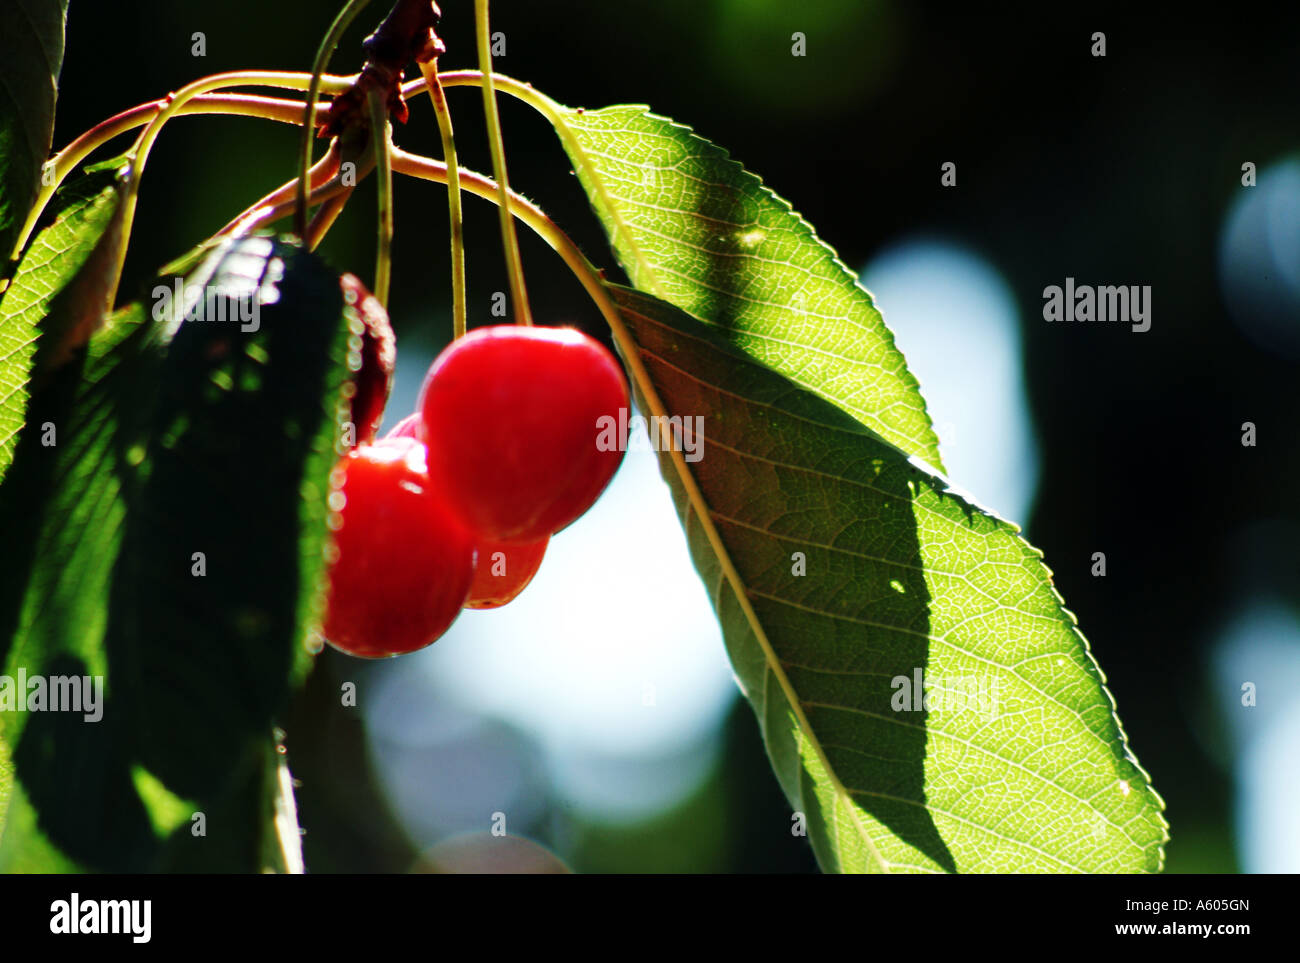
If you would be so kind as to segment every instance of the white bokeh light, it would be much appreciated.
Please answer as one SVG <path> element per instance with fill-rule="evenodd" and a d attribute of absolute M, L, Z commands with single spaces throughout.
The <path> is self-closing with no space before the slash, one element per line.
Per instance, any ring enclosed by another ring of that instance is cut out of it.
<path fill-rule="evenodd" d="M 604 494 L 587 514 L 553 538 L 534 582 L 511 604 L 496 610 L 466 611 L 436 645 L 382 669 L 405 674 L 405 684 L 425 692 L 428 706 L 449 706 L 518 727 L 541 747 L 547 772 L 561 798 L 598 818 L 636 819 L 674 804 L 700 784 L 715 760 L 721 721 L 738 693 L 712 607 L 691 561 L 684 536 L 654 452 L 634 444 Z M 413 409 L 421 380 L 431 358 L 404 344 L 386 417 L 386 428 Z M 409 696 L 404 711 L 368 713 L 373 741 L 401 742 L 400 728 L 412 725 Z M 420 801 L 396 799 L 396 809 L 407 812 Z M 385 779 L 391 792 L 402 794 L 402 780 Z"/>
<path fill-rule="evenodd" d="M 1015 298 L 998 272 L 974 252 L 948 241 L 912 238 L 886 248 L 864 269 L 862 277 L 921 387 L 950 480 L 979 503 L 1010 520 L 1024 524 L 1032 505 L 1039 474 L 1037 448 L 1024 385 L 1021 339 Z"/>
<path fill-rule="evenodd" d="M 1246 605 L 1228 624 L 1214 650 L 1211 680 L 1232 741 L 1232 760 L 1238 789 L 1235 816 L 1238 853 L 1242 870 L 1249 873 L 1300 873 L 1300 826 L 1295 817 L 1300 808 L 1300 703 L 1293 694 L 1300 690 L 1300 623 L 1289 608 L 1271 600 L 1257 598 Z M 1254 684 L 1254 705 L 1244 705 L 1242 685 Z"/>
<path fill-rule="evenodd" d="M 1291 357 L 1300 357 L 1300 159 L 1292 157 L 1259 170 L 1255 187 L 1242 187 L 1224 219 L 1219 241 L 1219 271 L 1224 301 L 1235 323 L 1257 346 Z"/>
<path fill-rule="evenodd" d="M 736 690 L 713 611 L 688 556 L 684 537 L 653 452 L 631 449 L 607 491 L 581 520 L 552 539 L 540 572 L 520 597 L 503 609 L 465 612 L 445 637 L 422 658 L 420 666 L 439 687 L 532 731 L 553 749 L 575 748 L 614 755 L 662 753 L 680 747 L 714 726 Z"/>

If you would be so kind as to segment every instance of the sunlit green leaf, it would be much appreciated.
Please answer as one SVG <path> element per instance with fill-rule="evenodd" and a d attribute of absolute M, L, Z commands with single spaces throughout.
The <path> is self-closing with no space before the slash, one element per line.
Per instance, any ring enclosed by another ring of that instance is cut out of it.
<path fill-rule="evenodd" d="M 1166 832 L 1161 803 L 1127 745 L 1101 674 L 1040 557 L 1012 525 L 983 510 L 926 467 L 808 388 L 800 387 L 732 344 L 729 335 L 645 294 L 610 285 L 665 414 L 698 427 L 696 457 L 686 462 L 691 435 L 678 444 L 699 496 L 691 497 L 668 453 L 660 454 L 698 568 L 714 603 L 739 683 L 756 711 L 773 766 L 794 810 L 802 815 L 820 863 L 827 871 L 1012 872 L 1134 872 L 1160 869 Z M 706 516 L 721 542 L 712 542 L 701 518 Z"/>
<path fill-rule="evenodd" d="M 7 259 L 37 194 L 43 165 L 47 159 L 52 141 L 57 82 L 63 59 L 67 0 L 9 0 L 0 7 L 0 260 Z"/>
<path fill-rule="evenodd" d="M 11 463 L 18 434 L 23 427 L 29 394 L 29 382 L 40 353 L 49 361 L 59 343 L 73 330 L 79 328 L 85 338 L 102 317 L 106 296 L 106 278 L 100 266 L 118 234 L 114 218 L 120 206 L 116 175 L 112 170 L 101 169 L 71 181 L 58 192 L 45 214 L 42 226 L 28 246 L 8 289 L 0 297 L 0 479 Z"/>
<path fill-rule="evenodd" d="M 942 470 L 938 444 L 916 382 L 869 295 L 828 246 L 790 206 L 720 148 L 686 128 L 636 105 L 585 111 L 561 109 L 563 139 L 575 169 L 633 285 L 714 325 L 720 334 L 754 358 L 836 405 L 900 448 Z"/>

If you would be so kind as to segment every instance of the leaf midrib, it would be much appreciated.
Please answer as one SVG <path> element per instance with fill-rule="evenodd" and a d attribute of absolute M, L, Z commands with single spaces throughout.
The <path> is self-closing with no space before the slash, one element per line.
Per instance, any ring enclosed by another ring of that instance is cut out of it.
<path fill-rule="evenodd" d="M 581 162 L 589 180 L 596 188 L 607 216 L 619 232 L 628 248 L 632 251 L 637 262 L 652 282 L 655 295 L 666 301 L 658 279 L 626 225 L 617 217 L 614 205 L 601 176 L 588 159 L 588 152 L 584 150 L 567 123 L 567 117 L 572 109 L 552 102 L 553 109 L 551 115 L 558 134 L 571 155 L 575 152 L 581 157 Z"/>
<path fill-rule="evenodd" d="M 673 449 L 670 454 L 695 515 L 719 563 L 719 584 L 714 594 L 719 595 L 724 578 L 728 583 L 755 638 L 763 650 L 767 671 L 764 678 L 775 677 L 795 717 L 797 726 L 816 754 L 830 782 L 834 798 L 846 804 L 855 830 L 883 872 L 891 872 L 890 867 L 862 822 L 862 814 L 830 761 L 803 710 L 802 704 L 782 666 L 749 599 L 746 586 L 729 555 L 713 522 L 711 509 L 680 451 Z M 639 386 L 653 414 L 663 416 L 668 412 L 647 376 Z M 721 605 L 715 603 L 715 610 L 720 613 Z M 765 705 L 769 695 L 764 692 Z M 689 517 L 685 528 L 689 531 Z"/>
<path fill-rule="evenodd" d="M 819 703 L 797 697 L 785 671 L 786 663 L 776 654 L 748 600 L 750 593 L 783 604 L 812 611 L 821 616 L 873 625 L 882 629 L 910 634 L 1007 673 L 1028 691 L 1038 695 L 1044 702 L 1075 718 L 1083 729 L 1082 737 L 1091 741 L 1098 738 L 1077 708 L 1065 704 L 1024 677 L 1012 666 L 983 657 L 948 639 L 898 626 L 865 622 L 861 619 L 802 606 L 793 601 L 748 587 L 737 573 L 733 591 L 737 591 L 746 619 L 763 649 L 768 670 L 776 677 L 798 717 L 800 727 L 816 752 L 836 791 L 849 805 L 855 826 L 884 871 L 889 872 L 892 865 L 883 859 L 860 820 L 855 795 L 879 795 L 867 790 L 850 788 L 842 781 L 825 752 L 826 744 L 822 743 L 802 708 L 808 706 L 873 715 L 846 705 Z M 1121 835 L 1141 854 L 1146 850 L 1126 830 L 1095 805 L 1043 774 L 1035 772 L 987 747 L 977 745 L 946 729 L 936 729 L 937 735 L 956 741 L 998 761 L 1010 765 L 1073 800 L 1096 815 Z M 870 433 L 828 423 L 788 412 L 764 401 L 741 396 L 724 388 L 706 382 L 660 355 L 643 347 L 643 351 L 658 364 L 671 369 L 697 384 L 760 409 L 767 409 L 818 427 L 834 429 L 853 436 L 876 437 Z M 952 813 L 912 799 L 902 801 L 945 816 L 965 825 L 979 826 L 980 830 L 1007 842 L 1044 856 L 1053 862 L 1077 872 L 1085 871 L 1062 858 L 1043 851 L 1029 842 L 1009 837 Z M 901 502 L 899 498 L 857 479 L 834 476 L 801 466 L 783 463 L 737 449 L 711 438 L 710 442 L 743 458 L 757 460 L 793 471 L 813 474 L 861 487 Z M 697 516 L 701 515 L 700 504 L 705 506 L 711 528 L 715 518 L 760 532 L 768 537 L 780 540 L 784 537 L 767 529 L 748 524 L 713 511 L 700 492 L 699 504 L 692 504 Z M 663 330 L 671 330 L 673 334 L 712 347 L 707 341 L 675 328 L 671 329 L 640 313 L 642 320 Z M 733 565 L 723 549 L 709 540 L 726 574 Z M 925 567 L 906 563 L 888 562 L 895 566 L 925 573 Z M 1070 657 L 1070 652 L 1039 653 L 1036 657 Z M 964 574 L 939 572 L 948 577 L 971 583 Z M 828 544 L 826 550 L 856 554 Z M 1044 616 L 1047 621 L 1059 626 L 1060 620 Z M 921 506 L 931 515 L 934 510 Z M 693 494 L 693 486 L 688 486 L 688 493 Z M 881 716 L 873 716 L 887 721 L 894 721 Z M 1022 613 L 1033 618 L 1035 613 Z"/>
<path fill-rule="evenodd" d="M 829 759 L 802 709 L 802 705 L 771 644 L 747 596 L 746 587 L 729 555 L 713 522 L 709 505 L 679 451 L 669 453 L 697 517 L 720 566 L 720 578 L 726 578 L 755 638 L 762 648 L 769 673 L 776 678 L 796 718 L 796 723 L 817 755 L 830 782 L 835 798 L 846 805 L 855 830 L 883 872 L 891 872 L 890 867 L 862 822 L 862 815 Z M 599 192 L 608 219 L 622 235 L 647 275 L 655 294 L 664 300 L 658 279 L 632 237 L 630 229 L 618 216 L 600 175 L 592 165 L 565 120 L 568 108 L 554 111 L 558 135 L 580 158 L 590 181 Z M 644 397 L 659 416 L 668 414 L 648 375 L 639 386 Z"/>
<path fill-rule="evenodd" d="M 784 694 L 793 714 L 801 737 L 816 754 L 833 794 L 833 808 L 838 809 L 841 803 L 846 804 L 852 828 L 862 840 L 870 856 L 883 871 L 892 872 L 895 866 L 884 859 L 863 822 L 864 813 L 853 798 L 864 791 L 849 790 L 831 763 L 824 746 L 803 710 L 805 704 L 797 695 L 781 660 L 777 655 L 749 598 L 750 591 L 732 561 L 722 541 L 714 520 L 725 520 L 725 516 L 715 513 L 699 488 L 689 467 L 676 455 L 671 459 L 684 486 L 691 508 L 720 566 L 718 593 L 724 580 L 729 583 L 746 622 L 763 652 L 767 677 L 763 689 L 770 689 L 770 680 L 775 680 Z M 660 273 L 649 262 L 646 253 L 637 242 L 631 222 L 621 214 L 622 205 L 629 204 L 640 210 L 667 210 L 623 197 L 615 185 L 620 179 L 615 177 L 607 178 L 597 169 L 594 158 L 605 156 L 598 151 L 587 151 L 578 142 L 566 121 L 571 112 L 566 108 L 557 109 L 557 130 L 579 165 L 590 188 L 600 200 L 601 212 L 610 232 L 637 271 L 636 286 L 664 300 L 665 283 Z M 1109 741 L 1099 735 L 1084 721 L 1080 712 L 1045 693 L 1010 666 L 975 657 L 1016 679 L 1019 684 L 1043 698 L 1045 702 L 1074 717 L 1083 725 L 1082 739 L 1109 746 Z M 1023 771 L 1095 813 L 1140 851 L 1145 853 L 1145 848 L 1137 844 L 1129 833 L 1115 823 L 1102 811 L 1046 776 L 1018 766 Z M 644 367 L 633 366 L 640 390 L 655 414 L 666 414 Z M 730 291 L 719 291 L 716 287 L 684 275 L 669 267 L 664 269 L 665 273 L 681 277 L 714 293 L 742 303 L 763 304 L 755 299 Z M 705 383 L 654 352 L 637 345 L 639 350 L 644 351 L 646 357 L 679 372 L 698 384 Z M 1008 840 L 1030 851 L 1038 852 L 1055 863 L 1079 871 L 1078 867 L 1059 857 L 1040 851 L 1030 843 Z M 759 341 L 775 344 L 789 344 L 782 339 L 758 332 L 746 332 Z M 954 651 L 974 656 L 961 647 L 927 634 L 922 637 L 931 642 L 940 642 Z M 1047 622 L 1059 628 L 1066 613 L 1058 606 L 1057 618 L 1046 614 L 1040 617 Z M 784 411 L 771 404 L 744 397 L 744 403 L 761 408 Z M 843 426 L 832 425 L 791 414 L 802 421 L 847 432 Z M 821 277 L 818 273 L 801 265 L 789 265 L 810 278 Z M 969 586 L 969 576 L 951 573 L 937 573 L 961 581 Z M 835 476 L 837 480 L 864 485 L 874 491 L 879 491 L 865 482 Z M 993 758 L 1005 762 L 994 750 L 973 746 Z M 830 842 L 841 855 L 844 845 L 837 841 L 832 831 Z M 1088 645 L 1075 626 L 1075 634 L 1087 655 Z M 823 393 L 808 385 L 791 381 L 818 396 Z M 959 736 L 944 731 L 943 736 L 971 745 Z M 855 365 L 871 366 L 871 362 L 842 359 Z M 922 506 L 928 514 L 941 516 L 931 506 Z M 710 383 L 708 389 L 736 395 Z M 875 432 L 851 432 L 873 438 L 879 437 Z M 965 823 L 969 821 L 945 812 L 946 817 Z M 663 237 L 663 233 L 647 228 L 649 235 Z M 1025 559 L 1021 558 L 1015 568 L 1023 572 Z M 705 250 L 696 245 L 681 241 L 690 249 Z M 913 805 L 928 808 L 925 803 L 907 799 Z M 821 349 L 811 348 L 815 352 L 825 355 L 835 354 Z M 743 252 L 735 252 L 734 257 L 755 257 Z M 1005 839 L 987 826 L 980 829 Z M 767 537 L 782 538 L 769 531 L 762 530 Z M 1035 618 L 1039 613 L 1023 612 L 1026 617 Z M 697 318 L 699 323 L 708 327 L 717 327 Z M 720 222 L 730 226 L 741 227 L 732 221 Z M 798 466 L 787 466 L 802 472 L 808 470 Z M 911 566 L 913 570 L 926 571 L 923 566 Z M 627 159 L 619 157 L 619 164 L 628 164 Z M 750 457 L 749 453 L 737 452 L 740 457 Z M 651 323 L 661 327 L 653 318 L 646 318 Z M 834 706 L 839 709 L 850 710 L 848 706 Z M 808 346 L 798 345 L 801 350 L 808 350 Z M 906 865 L 899 862 L 896 867 L 901 869 Z M 639 317 L 645 318 L 644 312 L 637 312 Z M 689 516 L 685 522 L 689 533 Z M 843 402 L 836 401 L 837 406 L 843 407 Z M 674 334 L 684 334 L 673 328 Z M 1056 653 L 1067 657 L 1071 653 Z M 776 464 L 769 459 L 760 459 Z"/>
<path fill-rule="evenodd" d="M 1011 666 L 980 656 L 945 638 L 895 625 L 871 621 L 847 615 L 804 606 L 787 598 L 747 587 L 746 592 L 778 603 L 836 620 L 843 620 L 921 638 L 932 644 L 938 644 L 955 652 L 995 668 L 1010 675 L 1027 690 L 1041 697 L 1046 703 L 1075 718 L 1087 733 L 1086 737 L 1096 737 L 1077 708 L 1067 705 L 1023 677 Z M 864 714 L 880 720 L 928 732 L 932 729 L 936 734 L 960 743 L 983 755 L 1022 771 L 1031 778 L 1051 787 L 1094 813 L 1108 825 L 1124 836 L 1137 851 L 1142 852 L 1143 848 L 1125 829 L 1111 820 L 1107 814 L 1069 789 L 1045 775 L 1028 768 L 1016 760 L 1000 755 L 996 750 L 974 743 L 943 727 L 934 726 L 930 727 L 917 725 L 846 705 L 804 699 L 797 702 L 801 706 L 813 706 L 826 709 Z M 779 540 L 783 537 L 761 527 L 751 525 L 710 510 L 710 515 L 742 526 Z M 969 821 L 946 810 L 912 799 L 902 801 L 955 819 L 964 823 Z M 981 827 L 999 838 L 1036 852 L 1041 852 L 1038 848 L 1027 842 L 997 833 L 985 827 Z M 745 458 L 757 458 L 775 465 L 782 464 L 741 451 L 712 439 L 711 444 L 717 445 Z M 782 668 L 789 666 L 816 672 L 829 672 L 833 671 L 809 666 L 799 666 L 782 659 L 773 652 L 773 656 Z M 889 560 L 874 559 L 895 566 L 925 572 L 925 567 L 893 562 Z M 849 796 L 862 793 L 878 795 L 867 790 L 852 788 L 840 781 L 841 785 Z M 1084 870 L 1063 859 L 1045 854 L 1057 862 L 1079 872 Z M 776 410 L 773 406 L 750 399 L 743 399 L 750 405 Z M 1058 652 L 1040 653 L 1040 657 L 1067 657 L 1070 653 Z M 838 480 L 871 487 L 855 480 L 834 476 Z M 958 578 L 969 585 L 969 580 L 964 576 L 949 573 L 949 577 Z M 842 552 L 848 551 L 832 546 L 821 546 L 831 551 Z M 659 355 L 647 350 L 647 354 L 659 361 L 665 360 Z M 700 384 L 705 383 L 686 372 L 680 372 Z M 828 772 L 834 772 L 827 759 L 822 757 Z M 816 740 L 813 728 L 809 722 L 806 730 Z M 782 465 L 793 470 L 802 471 L 801 466 Z M 646 319 L 654 325 L 653 319 Z M 828 745 L 818 742 L 819 746 Z"/>
<path fill-rule="evenodd" d="M 945 637 L 861 619 L 848 615 L 801 606 L 797 602 L 746 588 L 756 594 L 829 618 L 849 621 L 911 635 L 945 646 L 974 660 L 1007 672 L 1048 703 L 1075 717 L 1090 735 L 1096 736 L 1078 709 L 1064 704 L 1016 672 L 1015 666 L 999 663 L 971 651 Z M 926 505 L 915 506 L 894 495 L 856 479 L 832 475 L 802 466 L 781 462 L 735 448 L 715 439 L 710 439 L 710 444 L 731 452 L 742 458 L 759 461 L 795 472 L 812 474 L 867 489 L 887 499 L 891 499 L 911 509 L 917 507 L 931 515 L 937 514 Z M 836 429 L 855 436 L 867 436 L 867 432 L 854 430 L 793 414 L 768 403 L 745 397 L 706 382 L 657 354 L 647 351 L 661 365 L 671 368 L 697 384 L 734 398 L 754 407 L 768 409 L 815 426 Z M 801 539 L 802 543 L 824 548 L 829 551 L 858 556 L 907 570 L 937 574 L 961 581 L 968 586 L 975 588 L 965 575 L 909 563 L 880 559 L 839 547 Z M 759 532 L 771 538 L 783 540 L 787 537 L 767 529 L 752 525 L 710 509 L 710 516 Z M 1072 657 L 1070 652 L 1057 651 L 1034 654 L 1033 658 Z M 1060 620 L 1018 610 L 1028 618 L 1041 618 L 1053 624 L 1060 624 Z M 676 335 L 707 345 L 705 340 L 672 328 Z M 1000 605 L 1004 604 L 981 590 L 981 595 Z M 664 326 L 642 315 L 648 323 L 667 330 Z"/>

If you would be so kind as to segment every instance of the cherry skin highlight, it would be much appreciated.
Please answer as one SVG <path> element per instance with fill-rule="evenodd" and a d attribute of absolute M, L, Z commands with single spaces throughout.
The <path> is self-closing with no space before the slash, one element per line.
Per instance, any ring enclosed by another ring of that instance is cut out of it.
<path fill-rule="evenodd" d="M 526 588 L 539 568 L 549 542 L 548 536 L 537 543 L 511 543 L 487 541 L 480 538 L 476 543 L 476 566 L 469 596 L 465 604 L 465 608 L 482 609 L 497 608 L 510 602 Z M 417 412 L 404 418 L 391 428 L 384 438 L 414 438 L 418 436 L 421 419 Z"/>
<path fill-rule="evenodd" d="M 357 444 L 369 444 L 375 437 L 393 384 L 396 356 L 394 335 L 386 312 L 380 303 L 353 274 L 345 274 L 339 279 L 344 301 L 344 309 L 351 330 L 350 361 L 357 373 L 351 404 Z"/>
<path fill-rule="evenodd" d="M 510 543 L 479 540 L 476 545 L 477 558 L 473 579 L 465 608 L 488 609 L 501 607 L 516 598 L 529 584 L 540 567 L 549 542 L 549 536 L 536 543 Z"/>
<path fill-rule="evenodd" d="M 622 460 L 622 443 L 608 444 L 613 434 L 607 427 L 630 402 L 621 366 L 600 343 L 575 329 L 497 325 L 477 329 L 452 343 L 431 365 L 420 394 L 418 437 L 429 445 L 429 474 L 442 499 L 483 539 L 534 544 L 579 518 L 602 492 Z"/>
<path fill-rule="evenodd" d="M 424 445 L 412 439 L 398 438 L 356 447 L 340 461 L 335 471 L 331 508 L 342 494 L 342 503 L 333 517 L 335 555 L 329 567 L 329 593 L 323 633 L 332 646 L 353 655 L 375 659 L 414 651 L 435 642 L 450 626 L 466 601 L 474 574 L 474 537 L 435 495 L 427 473 Z"/>

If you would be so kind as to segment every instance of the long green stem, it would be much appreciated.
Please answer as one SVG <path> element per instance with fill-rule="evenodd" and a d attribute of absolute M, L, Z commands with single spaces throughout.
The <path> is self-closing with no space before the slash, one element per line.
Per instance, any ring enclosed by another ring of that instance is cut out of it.
<path fill-rule="evenodd" d="M 347 28 L 370 0 L 349 0 L 347 6 L 338 14 L 318 48 L 311 74 L 300 142 L 298 170 L 297 206 L 295 221 L 295 233 L 301 236 L 305 233 L 307 210 L 307 184 L 308 172 L 311 165 L 311 142 L 315 132 L 316 99 L 318 95 L 322 77 L 329 60 Z"/>
<path fill-rule="evenodd" d="M 517 323 L 530 325 L 532 321 L 523 274 L 522 265 L 513 219 L 509 212 L 509 191 L 505 155 L 492 75 L 488 0 L 475 0 L 476 28 L 479 64 L 482 75 L 482 88 L 494 173 L 500 196 L 499 212 L 504 250 Z"/>
<path fill-rule="evenodd" d="M 447 174 L 448 202 L 450 234 L 453 302 L 453 338 L 460 338 L 466 333 L 467 325 L 466 283 L 461 192 L 458 160 L 451 118 L 435 59 L 419 64 L 428 89 L 438 122 Z"/>
<path fill-rule="evenodd" d="M 377 88 L 371 88 L 367 94 L 374 155 L 377 161 L 378 179 L 377 187 L 378 201 L 378 239 L 373 294 L 383 307 L 387 310 L 391 271 L 391 249 L 394 227 L 393 218 L 391 152 L 392 148 L 385 95 Z"/>

